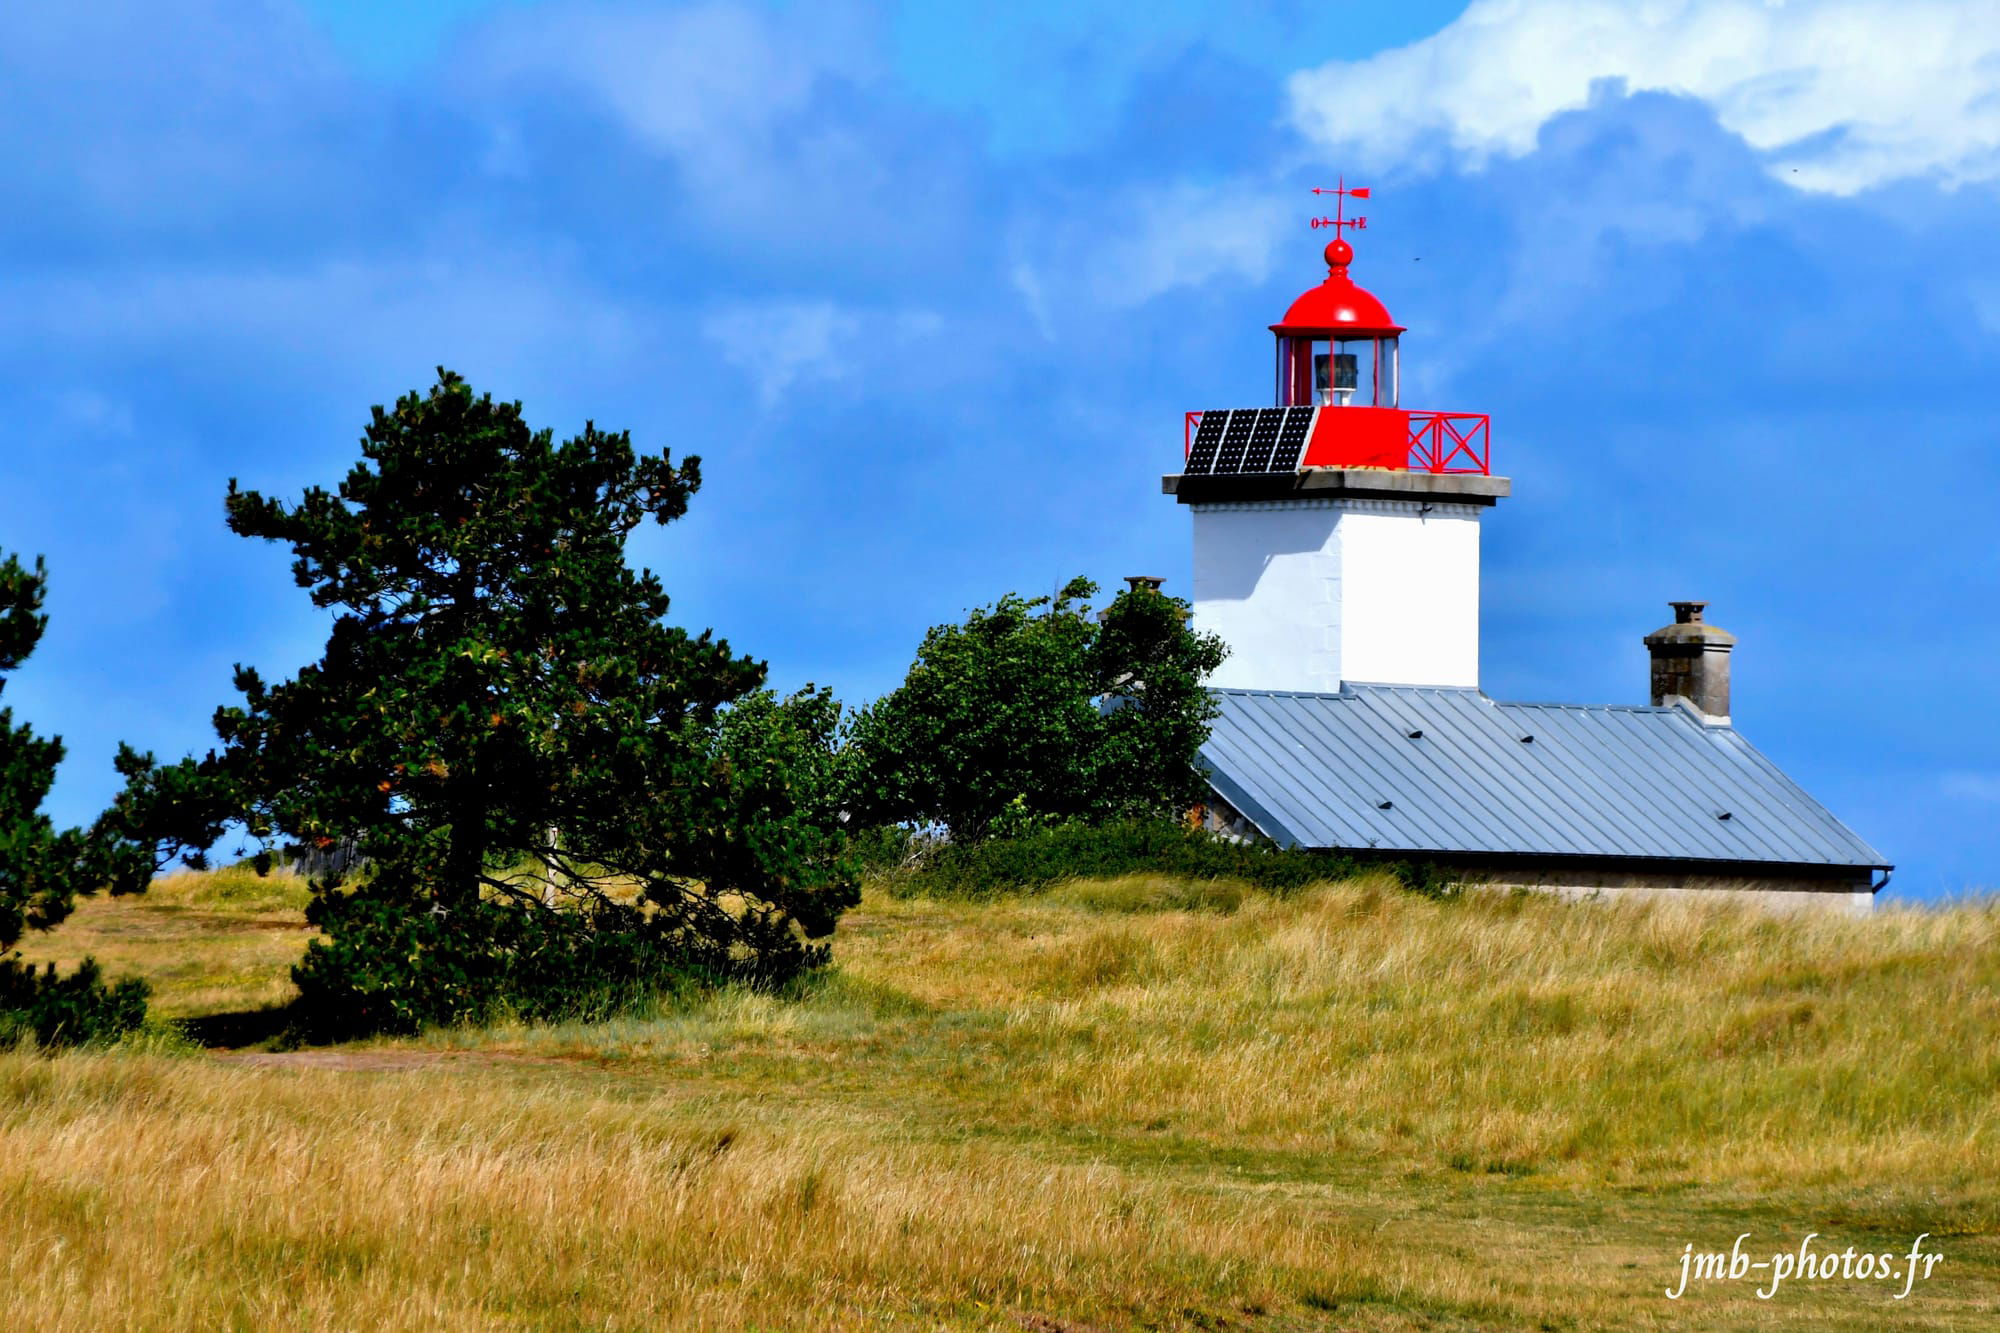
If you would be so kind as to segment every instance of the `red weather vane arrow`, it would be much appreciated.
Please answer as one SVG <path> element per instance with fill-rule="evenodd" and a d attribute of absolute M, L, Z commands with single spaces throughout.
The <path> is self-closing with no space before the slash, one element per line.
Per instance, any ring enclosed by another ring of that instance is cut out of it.
<path fill-rule="evenodd" d="M 1346 187 L 1343 175 L 1338 186 L 1333 188 L 1312 187 L 1312 193 L 1317 196 L 1330 194 L 1336 196 L 1336 214 L 1333 218 L 1317 217 L 1311 219 L 1310 224 L 1312 228 L 1332 227 L 1338 236 L 1344 229 L 1366 229 L 1367 219 L 1364 215 L 1349 219 L 1344 216 L 1344 204 L 1348 199 L 1365 200 L 1370 198 L 1371 192 L 1369 187 Z"/>

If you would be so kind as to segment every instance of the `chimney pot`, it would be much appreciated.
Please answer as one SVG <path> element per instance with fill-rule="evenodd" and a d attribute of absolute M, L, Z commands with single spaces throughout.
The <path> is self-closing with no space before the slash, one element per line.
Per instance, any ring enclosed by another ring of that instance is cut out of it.
<path fill-rule="evenodd" d="M 1651 659 L 1651 700 L 1654 707 L 1665 706 L 1678 698 L 1693 706 L 1708 722 L 1726 724 L 1730 721 L 1730 655 L 1735 644 L 1735 635 L 1702 620 L 1705 601 L 1670 601 L 1676 621 L 1644 637 Z"/>
<path fill-rule="evenodd" d="M 1166 579 L 1162 576 L 1135 575 L 1124 577 L 1130 592 L 1135 594 L 1143 590 L 1161 594 Z M 1108 621 L 1110 613 L 1109 607 L 1098 612 L 1097 618 L 1100 623 Z M 1184 621 L 1187 617 L 1187 612 L 1184 608 L 1180 614 Z"/>

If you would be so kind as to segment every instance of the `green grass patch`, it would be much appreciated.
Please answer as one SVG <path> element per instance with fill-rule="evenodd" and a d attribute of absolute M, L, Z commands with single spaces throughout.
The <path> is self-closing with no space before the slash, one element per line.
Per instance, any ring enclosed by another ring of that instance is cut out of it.
<path fill-rule="evenodd" d="M 877 874 L 887 891 L 897 897 L 982 898 L 1041 893 L 1070 881 L 1149 876 L 1157 887 L 1147 891 L 1132 885 L 1088 904 L 1099 910 L 1215 909 L 1226 899 L 1201 887 L 1221 880 L 1242 887 L 1277 894 L 1367 874 L 1386 873 L 1408 888 L 1434 896 L 1446 892 L 1442 879 L 1429 867 L 1403 863 L 1364 865 L 1351 858 L 1301 849 L 1285 849 L 1230 840 L 1173 821 L 1133 820 L 1098 824 L 1069 823 L 976 842 L 912 845 L 911 854 Z M 1172 902 L 1192 884 L 1202 902 Z"/>

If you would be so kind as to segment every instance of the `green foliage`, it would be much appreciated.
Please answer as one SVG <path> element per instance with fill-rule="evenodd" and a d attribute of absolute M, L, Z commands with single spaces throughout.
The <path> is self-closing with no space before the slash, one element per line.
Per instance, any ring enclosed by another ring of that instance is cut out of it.
<path fill-rule="evenodd" d="M 1216 706 L 1201 681 L 1221 663 L 1225 651 L 1218 637 L 1191 630 L 1185 603 L 1144 587 L 1118 594 L 1100 622 L 1082 602 L 1096 593 L 1095 584 L 1077 578 L 1052 599 L 1026 599 L 1010 594 L 991 607 L 975 610 L 963 625 L 938 625 L 927 634 L 904 684 L 853 719 L 850 748 L 856 812 L 866 824 L 907 823 L 944 826 L 958 842 L 1017 834 L 1062 821 L 1177 814 L 1202 800 L 1206 783 L 1195 761 Z"/>
<path fill-rule="evenodd" d="M 1093 825 L 1076 822 L 1038 829 L 1012 837 L 939 844 L 911 866 L 886 873 L 884 882 L 897 897 L 982 897 L 1042 892 L 1065 881 L 1145 874 L 1186 881 L 1229 881 L 1281 893 L 1370 871 L 1388 871 L 1407 887 L 1432 896 L 1445 892 L 1441 879 L 1426 866 L 1364 863 L 1352 858 L 1301 849 L 1285 849 L 1228 840 L 1172 820 L 1131 819 Z"/>
<path fill-rule="evenodd" d="M 178 859 L 197 871 L 209 868 L 205 850 L 221 837 L 231 821 L 246 812 L 241 777 L 214 752 L 199 760 L 190 758 L 162 767 L 151 752 L 140 752 L 121 742 L 113 766 L 126 783 L 93 828 L 96 835 L 113 849 L 112 893 L 143 892 L 154 876 Z M 268 821 L 253 818 L 252 827 L 260 834 L 269 833 Z"/>
<path fill-rule="evenodd" d="M 70 914 L 76 897 L 111 884 L 115 891 L 132 887 L 134 858 L 124 846 L 94 831 L 58 830 L 41 810 L 65 751 L 59 738 L 39 738 L 27 724 L 15 725 L 11 708 L 0 708 L 0 1040 L 12 1040 L 27 1031 L 48 1045 L 90 1040 L 137 1024 L 144 1016 L 145 987 L 127 982 L 107 992 L 90 960 L 67 978 L 25 967 L 11 950 L 26 929 L 52 929 Z M 47 572 L 38 558 L 31 570 L 10 553 L 0 563 L 0 686 L 32 654 L 47 626 L 43 605 Z"/>
<path fill-rule="evenodd" d="M 900 825 L 864 825 L 851 834 L 849 846 L 858 868 L 865 873 L 878 873 L 914 866 L 932 846 L 932 841 L 908 827 Z"/>
<path fill-rule="evenodd" d="M 450 909 L 435 901 L 424 907 L 425 889 L 392 872 L 349 891 L 319 894 L 308 908 L 308 920 L 325 932 L 292 973 L 302 995 L 296 1009 L 299 1034 L 315 1040 L 332 1040 L 378 1032 L 409 1033 L 426 1026 L 487 1023 L 509 1017 L 532 1021 L 604 1018 L 690 984 L 740 975 L 741 969 L 725 948 L 698 934 L 683 940 L 661 930 L 642 906 L 592 900 L 550 911 L 525 911 L 505 900 L 475 899 Z"/>
<path fill-rule="evenodd" d="M 677 967 L 759 978 L 792 973 L 824 956 L 814 945 L 857 898 L 855 871 L 844 861 L 831 784 L 839 706 L 821 691 L 781 701 L 759 690 L 765 669 L 720 641 L 663 624 L 670 603 L 657 576 L 625 564 L 624 541 L 638 525 L 681 517 L 700 482 L 699 460 L 637 454 L 627 435 L 586 430 L 562 444 L 526 425 L 519 404 L 494 403 L 444 370 L 433 389 L 374 410 L 357 463 L 335 492 L 313 487 L 294 505 L 230 486 L 227 521 L 237 534 L 288 544 L 296 583 L 337 614 L 323 657 L 277 685 L 239 667 L 240 704 L 217 710 L 218 751 L 165 768 L 137 755 L 121 809 L 129 839 L 165 850 L 200 844 L 226 810 L 258 837 L 323 849 L 354 839 L 374 871 L 352 894 L 333 876 L 315 886 L 315 919 L 330 936 L 298 972 L 312 1024 L 348 1031 L 472 1017 L 493 1001 L 532 1013 L 566 1005 L 592 975 L 644 979 Z M 526 862 L 542 870 L 526 882 L 497 869 Z"/>
<path fill-rule="evenodd" d="M 124 980 L 107 987 L 94 960 L 86 959 L 69 975 L 59 975 L 53 963 L 39 970 L 14 955 L 0 957 L 0 1047 L 15 1045 L 31 1036 L 43 1048 L 108 1043 L 139 1027 L 145 1019 L 149 989 L 143 981 Z"/>
<path fill-rule="evenodd" d="M 26 928 L 50 929 L 70 912 L 77 890 L 91 888 L 88 841 L 79 830 L 58 831 L 40 810 L 65 751 L 59 738 L 39 738 L 28 725 L 15 725 L 11 708 L 0 708 L 0 950 L 11 949 Z M 32 653 L 48 621 L 41 609 L 47 575 L 39 558 L 31 571 L 10 554 L 0 565 L 0 673 L 12 673 Z M 0 691 L 5 691 L 5 677 L 0 675 Z"/>
<path fill-rule="evenodd" d="M 48 618 L 42 611 L 47 569 L 38 557 L 32 570 L 22 566 L 17 556 L 10 552 L 0 564 L 0 672 L 12 672 L 32 654 L 46 628 Z"/>

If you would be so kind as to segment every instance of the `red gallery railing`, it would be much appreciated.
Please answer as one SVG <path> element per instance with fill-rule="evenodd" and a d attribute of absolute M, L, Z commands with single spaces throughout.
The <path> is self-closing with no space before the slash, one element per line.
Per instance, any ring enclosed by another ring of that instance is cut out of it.
<path fill-rule="evenodd" d="M 1410 470 L 1434 473 L 1490 475 L 1490 448 L 1489 417 L 1485 414 L 1434 412 L 1411 412 L 1410 417 Z"/>
<path fill-rule="evenodd" d="M 1490 417 L 1486 414 L 1422 411 L 1408 412 L 1409 441 L 1408 470 L 1440 474 L 1467 474 L 1490 475 Z M 1194 440 L 1204 412 L 1194 410 L 1185 414 L 1184 435 L 1184 462 L 1191 454 Z M 1312 435 L 1316 440 L 1324 426 L 1317 423 Z M 1368 409 L 1320 409 L 1324 412 Z"/>

